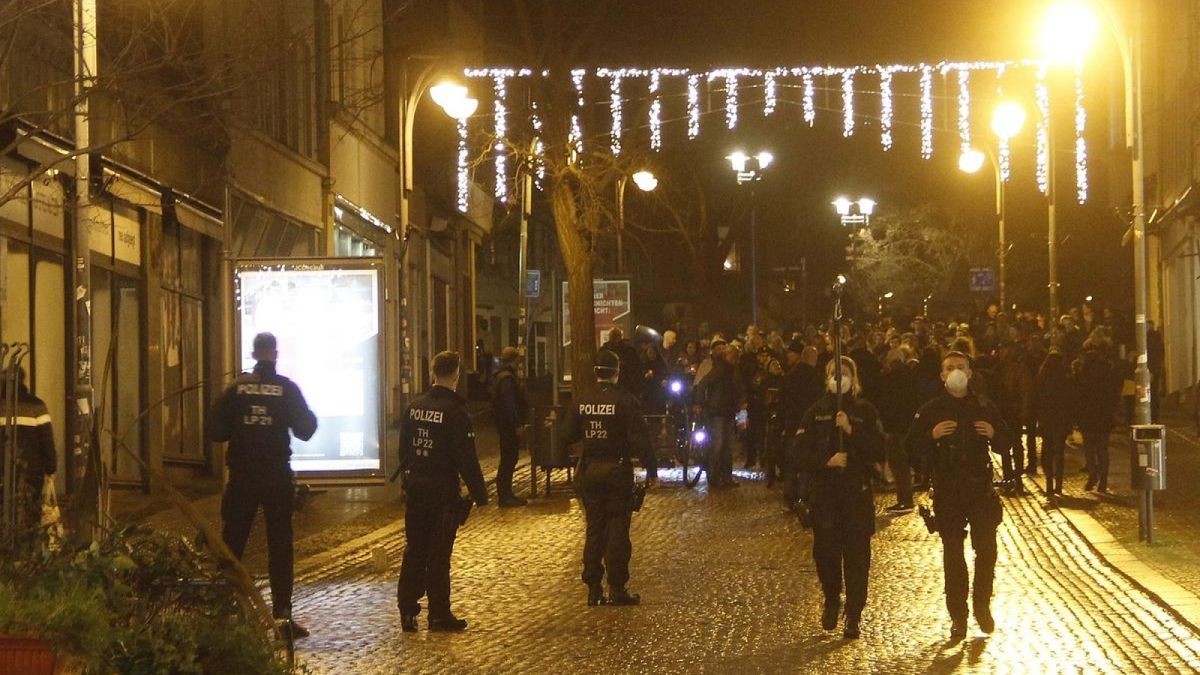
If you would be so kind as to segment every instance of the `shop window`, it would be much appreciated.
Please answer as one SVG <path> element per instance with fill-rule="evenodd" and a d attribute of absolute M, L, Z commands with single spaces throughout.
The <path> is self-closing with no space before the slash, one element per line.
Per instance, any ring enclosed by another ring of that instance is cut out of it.
<path fill-rule="evenodd" d="M 163 227 L 161 314 L 162 318 L 163 390 L 166 400 L 163 407 L 163 443 L 164 457 L 180 460 L 202 462 L 206 459 L 202 428 L 206 399 L 201 387 L 204 358 L 203 319 L 204 313 L 202 259 L 202 236 L 173 222 L 164 222 Z"/>

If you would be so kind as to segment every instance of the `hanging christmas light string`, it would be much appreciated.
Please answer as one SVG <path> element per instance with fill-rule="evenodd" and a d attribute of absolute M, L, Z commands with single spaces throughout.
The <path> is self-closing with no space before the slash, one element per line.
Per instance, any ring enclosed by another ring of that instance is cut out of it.
<path fill-rule="evenodd" d="M 506 166 L 507 156 L 505 143 L 507 130 L 507 114 L 506 101 L 507 89 L 506 82 L 507 74 L 503 72 L 494 74 L 494 127 L 495 141 L 494 145 L 495 179 L 495 189 L 494 194 L 497 200 L 502 203 L 507 203 L 508 191 Z"/>
<path fill-rule="evenodd" d="M 921 157 L 927 160 L 931 158 L 933 153 L 933 126 L 932 67 L 923 64 L 920 68 L 920 120 L 921 142 Z"/>
<path fill-rule="evenodd" d="M 1086 126 L 1086 112 L 1083 104 L 1084 100 L 1082 62 L 1076 65 L 1074 82 L 1075 88 L 1075 128 L 1076 182 L 1078 203 L 1082 204 L 1086 202 L 1088 194 L 1087 155 L 1087 147 L 1084 135 Z"/>
<path fill-rule="evenodd" d="M 660 83 L 661 73 L 658 69 L 651 71 L 650 81 L 648 89 L 652 99 L 649 111 L 650 141 L 651 149 L 656 152 L 660 151 L 662 146 L 661 121 L 661 102 Z"/>
<path fill-rule="evenodd" d="M 456 198 L 457 208 L 460 213 L 467 213 L 469 206 L 469 195 L 470 185 L 468 147 L 468 119 L 465 117 L 457 119 L 458 148 L 457 146 Z"/>
<path fill-rule="evenodd" d="M 701 115 L 699 90 L 700 78 L 699 74 L 689 74 L 687 84 L 687 104 L 688 138 L 693 139 L 699 136 Z"/>
<path fill-rule="evenodd" d="M 536 180 L 540 189 L 544 181 L 546 169 L 545 156 L 545 146 L 542 138 L 543 124 L 540 112 L 536 102 L 531 102 L 531 126 L 534 134 L 533 149 L 533 163 Z"/>
<path fill-rule="evenodd" d="M 575 69 L 571 71 L 572 82 L 576 92 L 576 110 L 572 112 L 570 121 L 569 144 L 573 149 L 575 157 L 581 157 L 583 152 L 583 139 L 580 118 L 580 114 L 586 103 L 584 97 L 584 78 L 586 71 L 582 69 Z"/>
<path fill-rule="evenodd" d="M 777 100 L 776 77 L 778 70 L 771 70 L 764 73 L 764 80 L 763 84 L 764 90 L 764 99 L 763 116 L 769 116 L 773 115 L 776 109 Z"/>
<path fill-rule="evenodd" d="M 1049 184 L 1050 140 L 1049 132 L 1050 116 L 1049 89 L 1046 80 L 1047 73 L 1045 65 L 1037 68 L 1037 81 L 1035 87 L 1035 94 L 1038 117 L 1036 133 L 1036 179 L 1039 190 L 1044 194 L 1048 192 Z"/>
<path fill-rule="evenodd" d="M 813 70 L 808 68 L 798 69 L 802 84 L 802 112 L 804 121 L 811 127 L 815 124 L 814 88 Z"/>
<path fill-rule="evenodd" d="M 855 68 L 842 69 L 841 75 L 842 79 L 843 125 L 843 137 L 849 137 L 853 135 L 855 126 L 854 107 L 854 78 Z"/>
<path fill-rule="evenodd" d="M 610 108 L 612 123 L 610 135 L 610 147 L 613 155 L 619 155 L 621 151 L 621 144 L 623 105 L 621 93 L 621 86 L 622 74 L 611 74 L 610 87 Z"/>
<path fill-rule="evenodd" d="M 957 124 L 960 140 L 960 153 L 966 153 L 972 150 L 971 141 L 970 114 L 970 70 L 957 70 L 958 98 L 957 112 L 958 112 Z"/>
<path fill-rule="evenodd" d="M 893 89 L 893 71 L 886 67 L 879 67 L 881 107 L 880 113 L 881 145 L 885 151 L 889 151 L 893 145 L 892 125 L 894 112 Z"/>

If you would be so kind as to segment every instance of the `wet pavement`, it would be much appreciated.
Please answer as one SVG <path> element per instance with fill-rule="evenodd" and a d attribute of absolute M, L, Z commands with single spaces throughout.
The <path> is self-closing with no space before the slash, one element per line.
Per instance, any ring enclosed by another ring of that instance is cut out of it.
<path fill-rule="evenodd" d="M 584 519 L 578 502 L 564 489 L 523 509 L 478 509 L 460 534 L 453 559 L 454 611 L 472 623 L 464 634 L 429 633 L 403 634 L 395 606 L 395 584 L 404 537 L 399 523 L 299 564 L 295 611 L 313 633 L 299 644 L 301 659 L 316 673 L 475 672 L 1020 672 L 1194 672 L 1200 669 L 1200 637 L 1100 559 L 1057 510 L 1045 508 L 1040 498 L 1008 499 L 1001 529 L 994 612 L 999 627 L 991 637 L 975 632 L 962 642 L 951 642 L 943 603 L 940 544 L 915 515 L 880 517 L 862 639 L 852 642 L 818 628 L 820 594 L 810 553 L 811 538 L 760 481 L 743 479 L 741 488 L 714 492 L 683 489 L 675 479 L 652 491 L 633 521 L 632 590 L 642 593 L 643 605 L 633 608 L 585 607 L 585 588 L 579 579 Z M 891 495 L 881 494 L 879 508 L 891 502 Z"/>

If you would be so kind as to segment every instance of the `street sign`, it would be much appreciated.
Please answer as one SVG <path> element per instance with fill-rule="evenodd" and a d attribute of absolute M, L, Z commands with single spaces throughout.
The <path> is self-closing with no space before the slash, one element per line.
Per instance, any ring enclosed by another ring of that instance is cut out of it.
<path fill-rule="evenodd" d="M 541 270 L 529 269 L 526 273 L 524 296 L 530 299 L 536 299 L 540 297 L 541 291 Z"/>
<path fill-rule="evenodd" d="M 970 291 L 990 293 L 995 291 L 995 274 L 993 269 L 989 267 L 984 267 L 980 268 L 970 268 Z"/>

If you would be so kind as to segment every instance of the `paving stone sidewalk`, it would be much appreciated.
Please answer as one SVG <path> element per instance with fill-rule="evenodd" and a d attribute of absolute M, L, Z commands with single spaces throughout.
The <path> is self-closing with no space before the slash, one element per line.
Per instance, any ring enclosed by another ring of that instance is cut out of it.
<path fill-rule="evenodd" d="M 403 539 L 402 527 L 393 527 L 301 571 L 295 608 L 314 634 L 299 644 L 302 659 L 316 673 L 737 672 L 905 673 L 910 672 L 1194 672 L 1200 669 L 1200 636 L 1103 562 L 1058 512 L 1035 498 L 1006 500 L 994 609 L 999 628 L 990 638 L 978 633 L 959 643 L 948 642 L 949 623 L 943 605 L 940 545 L 915 516 L 881 517 L 874 545 L 871 592 L 862 639 L 852 643 L 818 629 L 819 591 L 811 558 L 811 537 L 783 507 L 777 493 L 750 479 L 733 491 L 686 490 L 671 480 L 650 494 L 633 524 L 634 553 L 631 588 L 644 596 L 637 608 L 586 608 L 579 573 L 584 520 L 578 502 L 562 491 L 525 509 L 479 509 L 460 533 L 454 560 L 454 609 L 473 624 L 465 634 L 401 633 L 395 605 L 395 586 Z M 881 510 L 892 498 L 884 493 L 878 501 Z"/>

